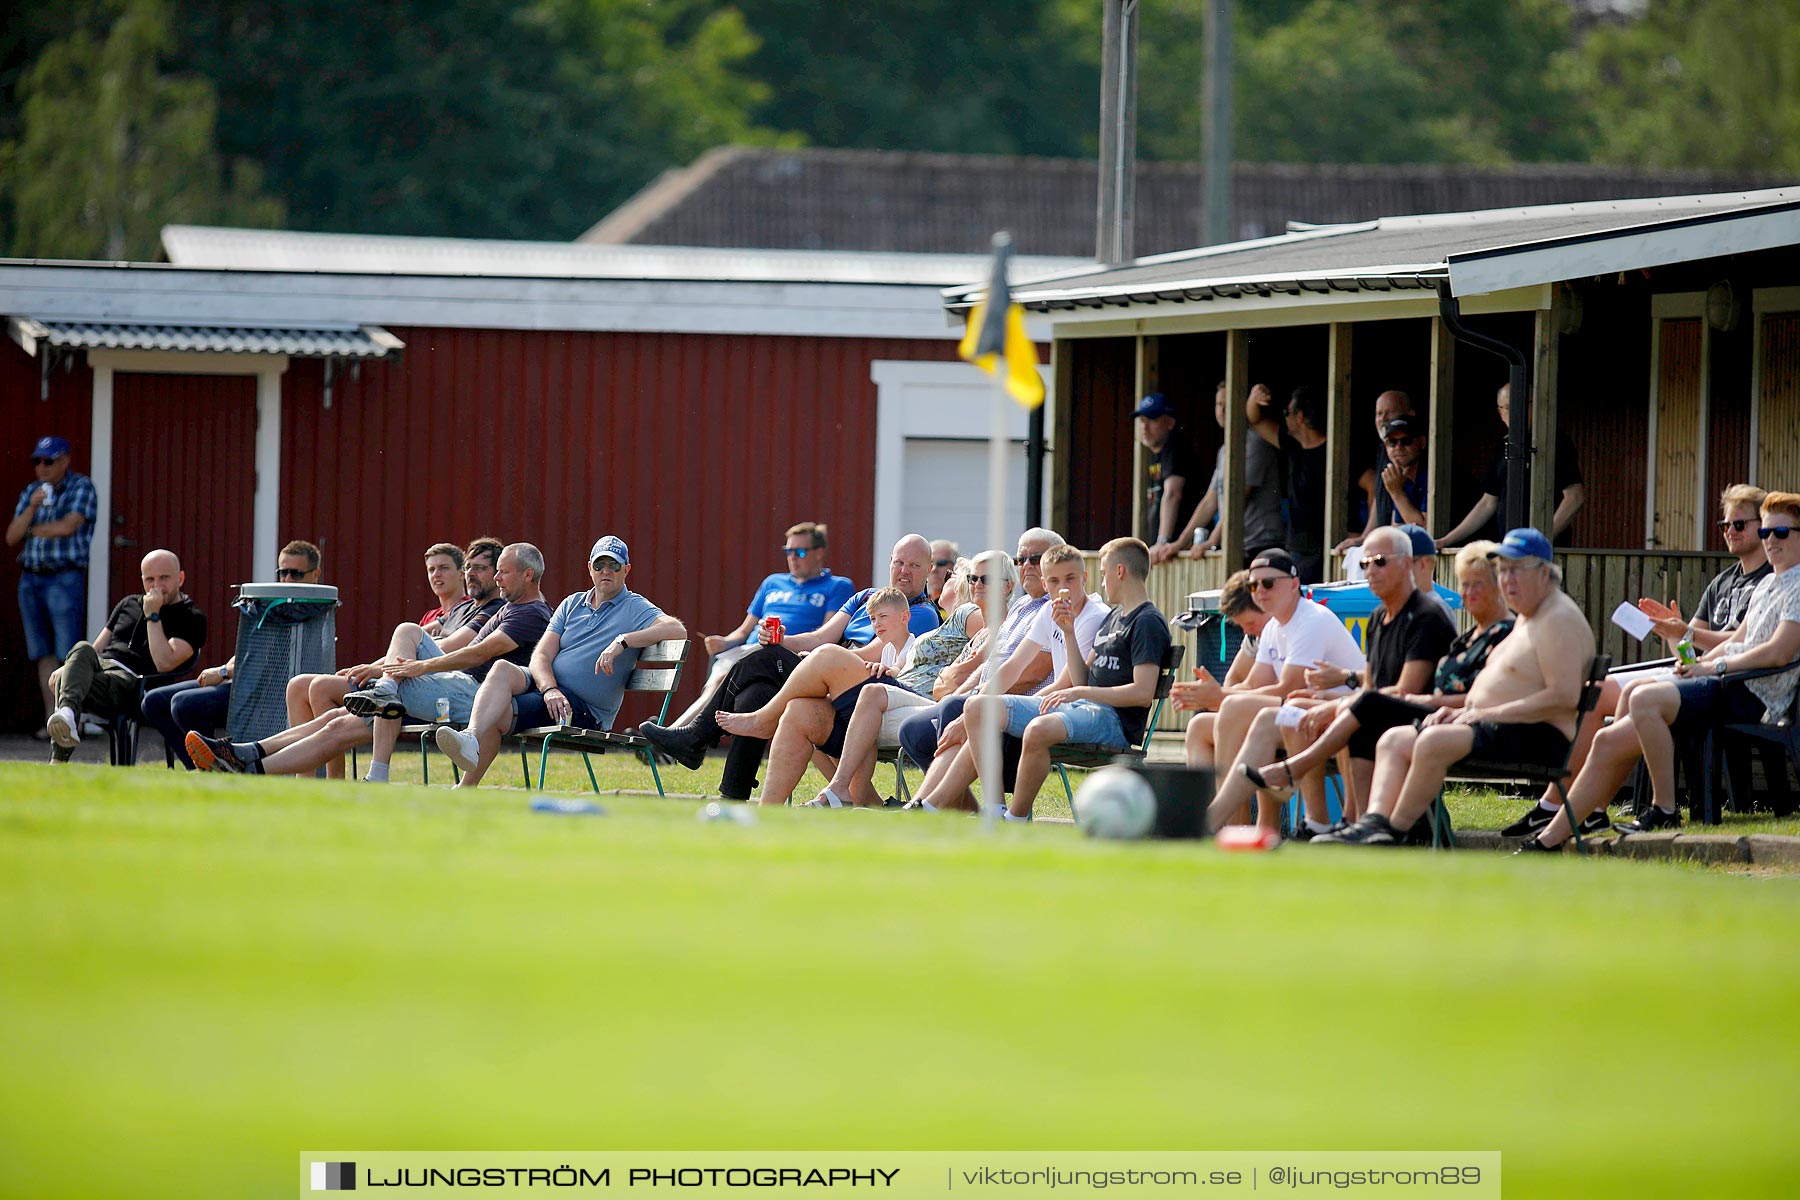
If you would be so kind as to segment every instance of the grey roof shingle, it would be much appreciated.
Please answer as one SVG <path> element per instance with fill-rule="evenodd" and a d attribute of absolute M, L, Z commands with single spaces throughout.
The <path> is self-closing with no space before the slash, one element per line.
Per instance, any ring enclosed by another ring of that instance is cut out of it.
<path fill-rule="evenodd" d="M 732 146 L 712 150 L 688 167 L 669 171 L 578 239 L 590 243 L 921 252 L 985 253 L 995 229 L 1009 229 L 1021 254 L 1091 257 L 1095 246 L 1096 163 L 1089 160 L 821 149 L 783 150 Z M 1239 164 L 1233 168 L 1236 238 L 1251 239 L 1281 234 L 1291 222 L 1335 224 L 1410 213 L 1442 213 L 1599 200 L 1745 190 L 1796 182 L 1788 177 L 1558 164 L 1493 168 L 1447 165 Z M 1204 173 L 1198 163 L 1142 162 L 1138 166 L 1135 249 L 1139 257 L 1184 249 L 1200 243 Z"/>

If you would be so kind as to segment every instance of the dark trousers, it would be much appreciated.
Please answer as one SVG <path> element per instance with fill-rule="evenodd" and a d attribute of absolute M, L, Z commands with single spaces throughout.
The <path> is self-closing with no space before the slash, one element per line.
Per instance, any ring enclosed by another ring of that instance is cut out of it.
<path fill-rule="evenodd" d="M 54 702 L 57 707 L 68 707 L 79 715 L 84 713 L 105 719 L 130 710 L 137 702 L 140 680 L 125 669 L 105 665 L 91 642 L 83 641 L 74 644 L 59 671 L 54 689 Z"/>
<path fill-rule="evenodd" d="M 935 755 L 940 734 L 943 728 L 962 716 L 967 697 L 958 695 L 927 707 L 915 709 L 900 725 L 898 735 L 902 751 L 909 760 L 922 770 L 928 769 Z M 1002 739 L 1004 779 L 1007 790 L 1013 789 L 1022 744 L 1021 739 L 1005 734 Z"/>
<path fill-rule="evenodd" d="M 144 720 L 159 731 L 177 759 L 189 770 L 195 769 L 185 750 L 185 734 L 191 731 L 209 736 L 226 724 L 231 691 L 230 682 L 205 687 L 193 679 L 148 691 L 141 702 Z"/>
<path fill-rule="evenodd" d="M 787 677 L 800 662 L 800 656 L 781 645 L 761 647 L 734 664 L 721 685 L 713 706 L 713 711 L 749 712 L 761 707 L 774 697 Z M 757 785 L 757 774 L 768 745 L 766 740 L 734 736 L 727 752 L 720 790 L 722 797 L 741 800 L 749 799 Z M 701 719 L 710 724 L 710 714 Z"/>

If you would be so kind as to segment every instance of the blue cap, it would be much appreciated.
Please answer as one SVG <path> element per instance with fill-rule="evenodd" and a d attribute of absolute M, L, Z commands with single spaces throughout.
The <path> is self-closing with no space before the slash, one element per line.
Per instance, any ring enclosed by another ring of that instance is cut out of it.
<path fill-rule="evenodd" d="M 589 564 L 603 555 L 613 558 L 622 565 L 630 565 L 628 547 L 623 540 L 613 535 L 605 535 L 595 542 L 588 556 Z"/>
<path fill-rule="evenodd" d="M 1553 549 L 1548 539 L 1534 528 L 1524 527 L 1509 531 L 1489 557 L 1502 557 L 1510 559 L 1536 558 L 1550 562 L 1553 558 Z"/>
<path fill-rule="evenodd" d="M 1410 553 L 1414 558 L 1435 556 L 1437 552 L 1436 544 L 1429 532 L 1419 525 L 1407 523 L 1395 527 L 1408 536 L 1411 543 Z"/>
<path fill-rule="evenodd" d="M 54 436 L 47 436 L 40 439 L 36 444 L 31 457 L 57 458 L 69 454 L 71 449 L 68 441 L 62 437 Z"/>
<path fill-rule="evenodd" d="M 1136 406 L 1134 417 L 1154 419 L 1173 414 L 1172 407 L 1163 393 L 1158 392 L 1145 395 Z"/>

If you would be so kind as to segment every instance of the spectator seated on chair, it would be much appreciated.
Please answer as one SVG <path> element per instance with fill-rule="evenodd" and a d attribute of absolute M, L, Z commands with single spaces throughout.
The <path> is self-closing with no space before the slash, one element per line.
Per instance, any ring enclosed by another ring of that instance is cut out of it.
<path fill-rule="evenodd" d="M 186 747 L 198 768 L 273 774 L 297 774 L 311 772 L 331 759 L 363 745 L 374 745 L 367 782 L 384 782 L 403 718 L 436 721 L 438 697 L 448 700 L 450 722 L 466 725 L 481 681 L 497 660 L 526 664 L 552 616 L 540 590 L 544 559 L 535 546 L 515 542 L 500 553 L 496 578 L 507 603 L 477 631 L 467 626 L 439 643 L 414 623 L 397 627 L 384 667 L 368 688 L 347 694 L 344 707 L 257 743 L 232 743 L 190 734 Z"/>
<path fill-rule="evenodd" d="M 496 661 L 477 690 L 467 731 L 441 724 L 433 735 L 440 750 L 464 771 L 459 787 L 476 788 L 492 763 L 505 736 L 515 730 L 560 725 L 609 731 L 622 703 L 625 687 L 642 649 L 660 642 L 686 638 L 685 625 L 627 587 L 632 562 L 624 540 L 608 534 L 594 542 L 587 563 L 591 589 L 568 596 L 560 603 L 532 653 L 528 670 L 506 660 Z"/>
<path fill-rule="evenodd" d="M 1562 591 L 1549 540 L 1533 528 L 1510 531 L 1492 552 L 1502 597 L 1517 616 L 1513 630 L 1489 655 L 1460 708 L 1439 707 L 1414 725 L 1396 725 L 1378 738 L 1369 810 L 1348 829 L 1314 838 L 1312 844 L 1398 845 L 1434 802 L 1452 765 L 1468 757 L 1486 761 L 1559 765 L 1566 760 L 1595 647 L 1593 632 L 1580 608 Z"/>
<path fill-rule="evenodd" d="M 185 735 L 191 731 L 213 734 L 226 723 L 229 710 L 232 682 L 237 663 L 234 655 L 219 667 L 202 669 L 197 678 L 149 690 L 142 699 L 142 714 L 145 722 L 158 730 L 171 754 L 188 770 L 195 769 L 185 750 Z M 310 584 L 319 582 L 321 558 L 317 545 L 296 539 L 283 547 L 278 556 L 276 575 L 277 581 Z"/>
<path fill-rule="evenodd" d="M 138 712 L 143 677 L 185 670 L 206 642 L 208 618 L 181 590 L 186 577 L 175 554 L 161 548 L 145 555 L 140 564 L 144 593 L 124 597 L 114 607 L 103 630 L 91 641 L 77 642 L 51 678 L 55 706 L 46 724 L 52 743 L 52 762 L 68 762 L 80 740 L 80 723 L 84 714 L 105 719 Z"/>
<path fill-rule="evenodd" d="M 1353 768 L 1345 806 L 1348 817 L 1361 816 L 1353 797 L 1368 796 L 1377 739 L 1388 728 L 1420 719 L 1434 708 L 1404 698 L 1428 692 L 1435 669 L 1456 640 L 1456 629 L 1435 593 L 1417 587 L 1410 537 L 1401 527 L 1383 526 L 1363 540 L 1368 586 L 1383 605 L 1368 623 L 1368 666 L 1363 672 L 1325 665 L 1306 672 L 1308 687 L 1292 694 L 1282 708 L 1261 710 L 1253 720 L 1232 773 L 1220 780 L 1210 812 L 1214 828 L 1224 824 L 1255 795 L 1259 824 L 1266 829 L 1278 829 L 1281 807 L 1293 781 L 1322 771 L 1332 752 L 1348 747 Z M 1298 833 L 1301 840 L 1329 831 L 1330 825 L 1310 818 Z M 1268 764 L 1274 750 L 1285 743 L 1293 757 L 1285 764 Z M 1325 695 L 1348 686 L 1357 691 L 1334 699 Z M 1342 740 L 1324 738 L 1328 730 L 1343 733 Z M 1491 579 L 1491 570 L 1484 560 L 1478 571 Z"/>
<path fill-rule="evenodd" d="M 1030 820 L 1035 798 L 1051 768 L 1051 755 L 1058 744 L 1069 743 L 1125 749 L 1141 742 L 1172 635 L 1164 617 L 1147 596 L 1150 549 L 1137 538 L 1119 538 L 1101 549 L 1100 570 L 1105 598 L 1113 607 L 1095 632 L 1090 657 L 1068 653 L 1061 676 L 1037 697 L 974 695 L 964 707 L 969 736 L 938 783 L 920 794 L 921 806 L 936 809 L 957 805 L 980 773 L 976 756 L 985 730 L 996 728 L 1021 739 L 1022 747 L 1012 801 L 1003 811 L 1008 820 Z M 1051 619 L 1065 640 L 1076 639 L 1078 590 L 1067 596 L 1052 595 Z"/>
<path fill-rule="evenodd" d="M 750 713 L 768 702 L 802 661 L 802 656 L 822 647 L 861 648 L 875 638 L 867 603 L 878 589 L 872 588 L 854 594 L 815 631 L 787 638 L 779 645 L 760 647 L 734 664 L 723 676 L 710 678 L 699 699 L 671 725 L 645 721 L 637 729 L 652 746 L 690 770 L 697 769 L 725 731 L 716 719 L 721 712 Z M 940 616 L 928 597 L 926 583 L 931 561 L 929 542 L 914 533 L 898 540 L 891 556 L 889 586 L 899 589 L 911 605 L 907 625 L 913 635 L 928 632 L 940 625 Z M 734 735 L 720 783 L 721 795 L 744 801 L 751 796 L 767 742 L 763 736 Z"/>
<path fill-rule="evenodd" d="M 810 804 L 820 807 L 879 807 L 882 803 L 871 783 L 879 743 L 884 733 L 890 745 L 895 744 L 899 723 L 908 713 L 930 707 L 936 682 L 985 629 L 985 606 L 991 589 L 1000 591 L 1002 608 L 1017 582 L 1014 565 L 1004 551 L 987 551 L 973 560 L 959 559 L 939 595 L 951 613 L 940 628 L 915 637 L 891 676 L 874 676 L 833 699 L 828 710 L 819 700 L 797 699 L 782 712 L 771 746 L 768 779 L 760 801 L 765 804 L 786 804 L 815 751 L 835 761 L 828 785 Z"/>
<path fill-rule="evenodd" d="M 710 658 L 708 689 L 716 687 L 730 667 L 754 651 L 762 642 L 760 624 L 770 615 L 781 619 L 784 638 L 814 632 L 849 600 L 856 589 L 849 578 L 835 575 L 826 565 L 827 529 L 824 523 L 802 522 L 788 528 L 781 553 L 788 569 L 767 576 L 760 584 L 740 625 L 727 634 L 706 636 L 703 643 Z"/>
<path fill-rule="evenodd" d="M 1681 823 L 1675 792 L 1675 744 L 1697 736 L 1713 724 L 1778 720 L 1788 712 L 1800 675 L 1800 666 L 1740 682 L 1719 678 L 1740 671 L 1787 667 L 1800 657 L 1800 560 L 1800 493 L 1770 492 L 1761 503 L 1759 535 L 1772 572 L 1752 593 L 1743 622 L 1731 636 L 1713 647 L 1692 664 L 1676 664 L 1674 680 L 1647 682 L 1630 690 L 1625 716 L 1597 734 L 1585 765 L 1569 789 L 1567 811 L 1558 814 L 1521 849 L 1556 849 L 1570 837 L 1569 819 L 1580 820 L 1609 802 L 1641 756 L 1652 784 L 1653 806 L 1633 824 L 1619 827 L 1626 834 L 1676 827 Z"/>

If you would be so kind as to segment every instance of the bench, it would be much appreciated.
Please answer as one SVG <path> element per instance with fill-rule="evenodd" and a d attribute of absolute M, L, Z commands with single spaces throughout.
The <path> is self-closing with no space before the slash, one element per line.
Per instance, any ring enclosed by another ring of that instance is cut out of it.
<path fill-rule="evenodd" d="M 539 751 L 538 788 L 543 789 L 549 755 L 553 748 L 581 753 L 594 791 L 599 791 L 590 756 L 615 751 L 626 751 L 640 756 L 649 766 L 659 795 L 666 795 L 653 747 L 638 733 L 591 730 L 566 724 L 517 731 L 507 739 L 520 743 L 522 762 L 528 746 L 536 745 Z M 690 643 L 686 638 L 657 643 L 642 649 L 624 688 L 627 693 L 663 697 L 657 718 L 658 724 L 666 720 L 673 696 L 680 683 Z"/>
<path fill-rule="evenodd" d="M 1079 743 L 1061 743 L 1054 748 L 1050 763 L 1060 777 L 1072 810 L 1073 790 L 1066 768 L 1092 769 L 1124 761 L 1141 761 L 1145 759 L 1165 703 L 1187 648 L 1172 641 L 1164 656 L 1157 678 L 1154 701 L 1145 724 L 1143 735 L 1138 746 L 1125 748 Z"/>
<path fill-rule="evenodd" d="M 1763 751 L 1765 771 L 1772 779 L 1779 769 L 1783 794 L 1782 800 L 1772 805 L 1779 816 L 1793 811 L 1793 797 L 1786 789 L 1786 770 L 1791 766 L 1800 771 L 1800 689 L 1787 712 L 1777 723 L 1739 722 L 1717 724 L 1707 730 L 1701 758 L 1705 764 L 1698 815 L 1707 824 L 1720 824 L 1720 809 L 1716 794 L 1716 781 L 1726 771 L 1728 750 Z M 1789 670 L 1791 666 L 1731 673 L 1722 677 L 1725 683 L 1739 682 Z M 1735 808 L 1740 807 L 1735 780 L 1727 774 L 1727 785 L 1731 792 Z M 1748 792 L 1747 771 L 1743 782 Z"/>

